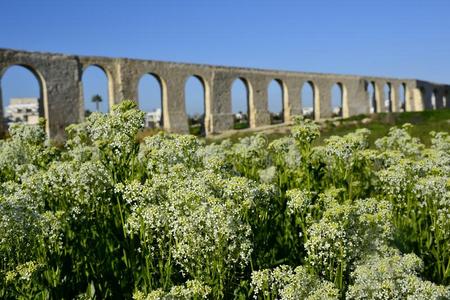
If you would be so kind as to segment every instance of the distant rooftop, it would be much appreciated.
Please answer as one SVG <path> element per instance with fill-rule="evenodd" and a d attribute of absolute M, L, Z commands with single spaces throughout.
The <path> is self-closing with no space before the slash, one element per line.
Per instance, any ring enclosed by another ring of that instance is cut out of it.
<path fill-rule="evenodd" d="M 10 98 L 10 105 L 29 105 L 38 104 L 38 98 L 33 98 L 29 97 L 31 98 Z"/>

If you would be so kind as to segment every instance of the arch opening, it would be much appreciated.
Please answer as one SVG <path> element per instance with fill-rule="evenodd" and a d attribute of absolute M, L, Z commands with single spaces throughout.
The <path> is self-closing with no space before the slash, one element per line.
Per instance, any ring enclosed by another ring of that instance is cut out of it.
<path fill-rule="evenodd" d="M 401 83 L 399 87 L 399 91 L 400 107 L 400 112 L 405 112 L 406 110 L 406 85 L 405 83 Z"/>
<path fill-rule="evenodd" d="M 36 70 L 29 66 L 21 65 L 11 65 L 4 70 L 3 74 L 0 74 L 0 99 L 2 103 L 3 121 L 2 127 L 4 132 L 8 130 L 9 126 L 15 123 L 20 123 L 33 125 L 39 123 L 39 117 L 46 117 L 45 108 L 46 96 L 45 85 L 42 77 Z M 48 129 L 48 121 L 47 123 L 47 131 Z"/>
<path fill-rule="evenodd" d="M 200 76 L 194 75 L 188 78 L 185 83 L 185 108 L 188 120 L 189 133 L 195 135 L 202 136 L 206 135 L 205 116 L 206 89 L 204 80 Z"/>
<path fill-rule="evenodd" d="M 434 110 L 436 110 L 437 106 L 437 90 L 433 90 L 431 98 L 431 108 Z"/>
<path fill-rule="evenodd" d="M 450 95 L 450 91 L 445 91 L 444 95 L 443 96 L 442 103 L 443 101 L 443 108 L 449 108 L 450 106 L 449 100 L 448 97 Z"/>
<path fill-rule="evenodd" d="M 375 84 L 374 82 L 366 82 L 366 89 L 369 105 L 369 113 L 376 113 L 377 111 L 376 95 Z"/>
<path fill-rule="evenodd" d="M 85 117 L 89 116 L 92 112 L 96 112 L 109 113 L 109 104 L 111 100 L 109 93 L 109 77 L 106 71 L 101 67 L 97 65 L 90 65 L 83 70 L 82 76 L 82 80 L 84 105 L 84 115 Z"/>
<path fill-rule="evenodd" d="M 249 114 L 250 110 L 249 108 L 250 94 L 250 90 L 249 86 L 248 81 L 243 78 L 238 78 L 233 81 L 231 88 L 231 95 L 232 101 L 231 101 L 233 117 L 234 122 L 232 127 L 235 129 L 242 129 L 249 128 L 250 120 Z"/>
<path fill-rule="evenodd" d="M 332 116 L 335 117 L 342 117 L 343 115 L 343 87 L 342 83 L 338 83 L 340 82 L 334 84 L 331 90 L 331 94 L 332 98 L 331 100 L 332 110 Z"/>
<path fill-rule="evenodd" d="M 392 86 L 389 82 L 385 84 L 383 89 L 384 91 L 384 102 L 385 110 L 388 112 L 392 112 L 392 107 L 393 109 L 392 102 Z"/>
<path fill-rule="evenodd" d="M 270 116 L 271 124 L 280 124 L 284 122 L 284 96 L 283 82 L 278 79 L 274 79 L 269 83 L 268 88 L 268 109 Z"/>
<path fill-rule="evenodd" d="M 147 128 L 160 128 L 164 126 L 163 117 L 163 106 L 164 84 L 160 77 L 155 74 L 149 73 L 143 75 L 140 79 L 138 83 L 138 99 L 139 109 L 145 112 L 144 127 Z"/>
<path fill-rule="evenodd" d="M 314 84 L 312 81 L 308 81 L 303 84 L 301 92 L 302 108 L 302 115 L 306 118 L 315 119 L 315 97 Z"/>

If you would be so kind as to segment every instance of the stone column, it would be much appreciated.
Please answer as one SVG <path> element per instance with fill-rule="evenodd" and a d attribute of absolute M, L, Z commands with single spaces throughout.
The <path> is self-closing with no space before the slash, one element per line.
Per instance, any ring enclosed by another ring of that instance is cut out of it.
<path fill-rule="evenodd" d="M 431 87 L 427 85 L 422 87 L 423 89 L 422 102 L 423 100 L 423 109 L 421 110 L 433 110 L 432 99 L 433 92 L 432 87 Z"/>
<path fill-rule="evenodd" d="M 405 85 L 405 111 L 410 112 L 408 111 L 413 111 L 415 110 L 414 101 L 415 103 L 414 99 L 415 83 L 411 82 L 407 82 Z"/>
<path fill-rule="evenodd" d="M 165 118 L 164 123 L 165 129 L 170 132 L 181 133 L 189 133 L 188 121 L 188 117 L 186 113 L 185 102 L 185 76 L 181 74 L 174 73 L 166 76 L 167 90 L 167 104 L 165 108 L 165 112 L 164 116 Z"/>
<path fill-rule="evenodd" d="M 425 88 L 416 84 L 416 85 L 413 91 L 413 111 L 423 111 L 423 110 L 428 108 L 428 104 L 426 103 L 427 95 Z"/>
<path fill-rule="evenodd" d="M 375 87 L 376 107 L 376 111 L 377 113 L 382 112 L 386 112 L 385 101 L 387 99 L 384 99 L 384 82 L 376 81 L 375 82 Z"/>
<path fill-rule="evenodd" d="M 292 122 L 295 115 L 301 115 L 302 111 L 301 98 L 300 100 L 301 88 L 301 84 L 297 78 L 290 78 L 283 81 L 285 87 L 283 93 L 287 94 L 283 98 L 284 104 L 283 102 L 284 112 L 284 123 L 288 123 Z"/>
<path fill-rule="evenodd" d="M 111 66 L 111 77 L 110 81 L 108 85 L 108 93 L 110 104 L 110 106 L 120 103 L 123 99 L 123 95 L 121 93 L 121 76 L 122 78 L 121 69 L 121 65 L 120 60 L 114 60 L 114 61 Z"/>
<path fill-rule="evenodd" d="M 270 118 L 270 114 L 268 110 L 268 79 L 262 76 L 249 76 L 252 83 L 253 89 L 253 97 L 249 98 L 250 120 L 250 127 L 255 128 L 271 124 Z"/>
<path fill-rule="evenodd" d="M 366 89 L 366 84 L 365 80 L 353 79 L 343 81 L 343 117 L 347 118 L 351 116 L 362 114 L 367 114 L 370 110 L 370 104 L 368 101 L 368 93 Z"/>
<path fill-rule="evenodd" d="M 111 79 L 114 83 L 113 94 L 114 92 L 114 104 L 120 103 L 124 100 L 132 100 L 138 103 L 138 93 L 137 89 L 138 83 L 139 77 L 138 79 L 139 74 L 137 72 L 135 67 L 131 63 L 126 60 L 118 60 L 115 64 L 114 72 L 116 76 L 111 76 Z"/>
<path fill-rule="evenodd" d="M 65 136 L 65 128 L 71 124 L 80 122 L 82 119 L 82 104 L 80 101 L 80 83 L 79 62 L 78 57 L 54 54 L 33 53 L 21 51 L 7 50 L 0 50 L 0 60 L 2 63 L 2 69 L 12 65 L 20 65 L 25 67 L 33 73 L 39 83 L 41 92 L 40 109 L 40 116 L 46 117 L 46 131 L 50 138 L 55 139 L 63 139 Z"/>
<path fill-rule="evenodd" d="M 316 82 L 316 88 L 319 92 L 314 102 L 314 108 L 315 120 L 319 120 L 332 117 L 331 97 L 332 97 L 331 89 L 334 83 L 328 80 L 318 79 Z"/>
<path fill-rule="evenodd" d="M 110 107 L 115 104 L 117 104 L 124 100 L 123 97 L 120 92 L 119 87 L 120 89 L 121 75 L 121 66 L 118 60 L 114 60 L 114 62 L 109 66 L 110 80 L 109 78 L 108 89 L 108 95 L 110 103 L 109 102 Z M 135 100 L 137 101 L 137 97 Z"/>
<path fill-rule="evenodd" d="M 444 107 L 443 99 L 444 93 L 444 91 L 442 87 L 438 87 L 436 91 L 436 109 L 440 109 Z"/>
<path fill-rule="evenodd" d="M 208 133 L 220 132 L 233 129 L 234 121 L 232 112 L 231 91 L 233 81 L 233 77 L 224 72 L 216 71 L 213 76 L 210 93 L 210 96 L 206 98 L 206 107 L 208 119 L 206 123 L 209 123 L 209 129 Z"/>
<path fill-rule="evenodd" d="M 401 103 L 399 95 L 399 90 L 400 84 L 397 82 L 391 82 L 391 92 L 390 96 L 391 100 L 391 108 L 392 112 L 399 112 L 400 110 L 400 103 Z"/>

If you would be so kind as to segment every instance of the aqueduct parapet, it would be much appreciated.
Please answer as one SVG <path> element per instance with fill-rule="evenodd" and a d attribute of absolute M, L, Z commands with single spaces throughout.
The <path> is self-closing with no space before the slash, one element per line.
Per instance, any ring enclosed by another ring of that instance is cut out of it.
<path fill-rule="evenodd" d="M 83 121 L 84 115 L 82 76 L 83 70 L 92 65 L 97 66 L 104 71 L 108 79 L 109 106 L 126 99 L 137 100 L 138 81 L 145 74 L 152 74 L 158 81 L 161 87 L 164 127 L 167 131 L 184 133 L 188 131 L 188 118 L 185 107 L 185 82 L 191 76 L 197 77 L 204 87 L 205 126 L 206 134 L 220 132 L 233 128 L 233 117 L 231 103 L 231 86 L 236 79 L 242 80 L 247 88 L 250 125 L 253 128 L 270 124 L 270 116 L 268 108 L 268 84 L 273 80 L 279 83 L 282 90 L 283 104 L 283 118 L 285 122 L 291 121 L 292 117 L 302 113 L 301 91 L 304 84 L 311 84 L 314 96 L 314 119 L 330 118 L 333 114 L 331 102 L 332 95 L 331 90 L 336 83 L 342 91 L 342 117 L 369 113 L 373 101 L 375 112 L 391 111 L 396 112 L 402 109 L 409 111 L 450 107 L 450 85 L 434 83 L 420 80 L 365 76 L 294 72 L 233 67 L 178 63 L 135 59 L 69 55 L 23 51 L 10 49 L 0 49 L 0 79 L 8 67 L 15 65 L 25 66 L 38 78 L 41 92 L 40 103 L 40 116 L 47 118 L 47 130 L 51 138 L 64 136 L 64 129 L 67 125 Z M 369 99 L 369 86 L 373 87 L 372 99 Z M 399 88 L 403 88 L 404 100 L 400 96 Z M 1 87 L 0 83 L 0 110 L 2 110 Z M 386 85 L 389 90 L 385 99 Z M 0 111 L 1 119 L 4 114 Z"/>

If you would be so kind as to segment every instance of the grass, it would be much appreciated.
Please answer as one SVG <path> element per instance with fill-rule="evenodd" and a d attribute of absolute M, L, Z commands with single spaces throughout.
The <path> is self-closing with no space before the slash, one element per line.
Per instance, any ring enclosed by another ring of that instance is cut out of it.
<path fill-rule="evenodd" d="M 238 130 L 243 129 L 249 128 L 249 123 L 247 122 L 238 122 L 240 123 L 235 123 L 234 125 L 234 129 Z"/>
<path fill-rule="evenodd" d="M 136 138 L 139 142 L 143 142 L 144 138 L 155 135 L 164 130 L 160 128 L 144 128 L 139 131 Z"/>
<path fill-rule="evenodd" d="M 450 132 L 450 109 L 441 109 L 439 110 L 430 110 L 419 112 L 387 113 L 382 113 L 367 115 L 362 114 L 343 119 L 333 119 L 322 122 L 321 133 L 320 138 L 315 141 L 315 145 L 323 144 L 324 140 L 332 135 L 337 135 L 341 136 L 351 132 L 359 128 L 367 128 L 372 131 L 369 140 L 372 147 L 375 140 L 386 135 L 389 130 L 392 126 L 400 126 L 405 123 L 410 123 L 414 125 L 411 132 L 413 136 L 418 137 L 428 147 L 430 143 L 429 131 L 439 131 Z M 225 139 L 229 139 L 235 143 L 241 138 L 261 132 L 265 133 L 269 141 L 288 135 L 290 131 L 290 126 L 286 126 L 262 131 L 237 131 L 237 132 L 222 138 L 221 136 L 217 137 L 212 136 L 204 138 L 207 143 L 220 142 Z M 137 140 L 142 141 L 145 137 L 154 135 L 163 129 L 155 128 L 145 128 L 138 133 Z M 189 127 L 189 133 L 197 136 L 201 136 L 201 127 L 198 123 Z M 233 129 L 238 130 L 248 128 L 249 123 L 236 123 Z M 2 138 L 4 139 L 10 136 L 6 133 Z"/>
<path fill-rule="evenodd" d="M 374 146 L 374 141 L 386 135 L 392 126 L 400 126 L 406 123 L 410 123 L 414 125 L 411 131 L 412 135 L 421 139 L 424 144 L 428 146 L 430 142 L 429 132 L 434 131 L 439 131 L 450 132 L 450 109 L 442 109 L 432 111 L 393 113 L 382 113 L 367 115 L 359 115 L 344 119 L 333 119 L 322 122 L 320 138 L 315 141 L 315 145 L 323 144 L 325 139 L 333 135 L 337 135 L 341 136 L 360 128 L 368 128 L 371 132 L 369 137 L 370 145 Z M 268 129 L 264 131 L 253 131 L 237 132 L 226 137 L 232 141 L 236 141 L 243 137 L 253 135 L 259 132 L 265 133 L 269 141 L 288 135 L 290 131 L 290 126 L 287 126 L 274 129 Z M 216 137 L 209 137 L 205 139 L 207 143 L 220 142 L 226 138 Z"/>
<path fill-rule="evenodd" d="M 344 135 L 359 128 L 368 128 L 371 132 L 368 140 L 373 147 L 374 141 L 386 135 L 392 126 L 400 126 L 406 123 L 410 123 L 414 125 L 411 131 L 412 135 L 421 139 L 422 143 L 428 146 L 430 145 L 430 139 L 429 132 L 434 131 L 439 131 L 450 132 L 450 109 L 442 109 L 442 110 L 415 112 L 393 113 L 382 113 L 370 115 L 369 117 L 363 115 L 341 120 L 338 124 L 332 123 L 327 125 L 321 133 L 321 138 L 316 142 L 320 144 L 327 138 L 332 135 Z M 371 121 L 364 125 L 363 120 L 369 120 Z"/>

